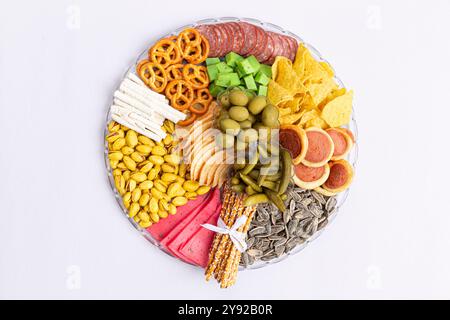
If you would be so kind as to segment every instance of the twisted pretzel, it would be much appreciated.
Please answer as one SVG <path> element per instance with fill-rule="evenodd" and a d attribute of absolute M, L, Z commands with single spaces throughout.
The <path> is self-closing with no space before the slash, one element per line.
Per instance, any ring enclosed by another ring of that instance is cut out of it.
<path fill-rule="evenodd" d="M 148 53 L 150 61 L 160 64 L 163 68 L 167 68 L 169 66 L 180 62 L 182 58 L 181 54 L 180 49 L 174 41 L 169 38 L 165 38 L 156 43 L 149 51 Z"/>
<path fill-rule="evenodd" d="M 191 124 L 196 120 L 197 116 L 196 114 L 188 112 L 187 115 L 188 115 L 186 119 L 178 122 L 177 125 L 182 126 L 189 126 Z"/>
<path fill-rule="evenodd" d="M 177 80 L 183 79 L 183 74 L 182 72 L 184 65 L 180 63 L 179 64 L 175 64 L 168 67 L 166 70 L 168 81 Z"/>
<path fill-rule="evenodd" d="M 202 40 L 200 44 L 194 47 L 190 47 L 189 54 L 183 57 L 190 63 L 195 64 L 199 64 L 205 61 L 209 54 L 210 50 L 209 42 L 207 40 L 204 36 L 200 36 Z"/>
<path fill-rule="evenodd" d="M 195 89 L 199 89 L 206 88 L 209 84 L 209 80 L 206 67 L 202 66 L 198 66 L 193 64 L 186 64 L 183 68 L 183 76 L 186 81 Z"/>
<path fill-rule="evenodd" d="M 153 90 L 158 93 L 163 92 L 167 84 L 167 75 L 163 67 L 156 63 L 150 62 L 146 62 L 139 67 L 138 73 L 143 82 Z"/>
<path fill-rule="evenodd" d="M 171 80 L 168 84 L 165 90 L 165 95 L 169 98 L 171 102 L 171 106 L 178 110 L 182 111 L 188 109 L 194 98 L 194 93 L 193 89 L 186 81 L 182 80 Z"/>

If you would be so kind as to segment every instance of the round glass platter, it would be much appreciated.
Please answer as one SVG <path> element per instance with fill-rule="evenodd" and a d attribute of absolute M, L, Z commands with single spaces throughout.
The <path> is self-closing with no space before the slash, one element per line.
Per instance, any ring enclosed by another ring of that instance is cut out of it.
<path fill-rule="evenodd" d="M 271 23 L 265 22 L 250 18 L 223 17 L 214 19 L 204 19 L 188 25 L 183 26 L 162 37 L 175 35 L 187 28 L 196 27 L 203 24 L 211 24 L 229 22 L 237 22 L 242 21 L 254 24 L 262 28 L 267 31 L 271 31 L 290 36 L 296 39 L 306 47 L 308 48 L 315 59 L 321 62 L 329 62 L 323 58 L 319 51 L 295 34 Z M 240 270 L 253 269 L 257 269 L 272 264 L 277 263 L 301 251 L 311 242 L 321 235 L 329 226 L 334 219 L 349 195 L 350 188 L 336 196 L 337 203 L 334 212 L 328 218 L 328 225 L 319 230 L 303 243 L 278 258 L 265 262 L 260 260 L 245 268 L 241 266 Z M 133 219 L 128 216 L 128 212 L 122 203 L 122 199 L 114 183 L 114 179 L 108 157 L 108 143 L 104 140 L 104 158 L 108 179 L 114 195 L 125 217 L 144 238 L 164 252 L 174 258 L 181 261 L 179 258 L 175 257 L 156 241 L 146 229 L 139 226 Z M 354 104 L 353 106 L 351 122 L 346 127 L 353 132 L 356 143 L 347 157 L 347 159 L 356 171 L 358 152 L 358 131 L 355 117 Z M 147 57 L 147 48 L 138 56 L 133 65 L 130 66 L 119 83 L 120 84 L 127 74 L 134 71 L 138 62 Z M 104 129 L 104 139 L 108 135 L 108 123 L 112 121 L 109 107 L 112 103 L 112 98 L 108 109 Z M 335 75 L 334 79 L 341 89 L 345 87 L 344 83 Z"/>

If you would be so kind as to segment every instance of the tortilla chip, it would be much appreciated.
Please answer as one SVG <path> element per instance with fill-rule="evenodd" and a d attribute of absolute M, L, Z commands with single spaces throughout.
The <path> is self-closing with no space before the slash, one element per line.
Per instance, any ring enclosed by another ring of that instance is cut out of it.
<path fill-rule="evenodd" d="M 347 124 L 350 122 L 352 110 L 353 91 L 351 90 L 327 103 L 324 107 L 321 113 L 321 117 L 327 122 L 330 127 L 339 127 Z"/>
<path fill-rule="evenodd" d="M 327 62 L 323 61 L 321 62 L 320 63 L 320 64 L 325 71 L 327 72 L 330 77 L 334 77 L 335 73 L 334 75 L 334 70 L 332 68 Z"/>
<path fill-rule="evenodd" d="M 338 88 L 340 89 L 335 89 L 331 91 L 329 95 L 318 105 L 319 110 L 323 110 L 323 108 L 327 103 L 331 101 L 337 97 L 344 95 L 346 92 L 346 88 Z"/>
<path fill-rule="evenodd" d="M 336 83 L 335 82 L 332 78 L 324 78 L 318 83 L 311 83 L 306 86 L 307 89 L 312 97 L 315 104 L 315 105 L 319 105 L 332 91 L 338 88 Z"/>
<path fill-rule="evenodd" d="M 286 115 L 279 118 L 280 125 L 293 124 L 295 124 L 303 115 L 306 111 L 305 110 L 297 113 Z"/>
<path fill-rule="evenodd" d="M 304 126 L 307 122 L 316 118 L 320 116 L 318 110 L 313 109 L 313 110 L 306 111 L 301 118 L 299 125 Z"/>
<path fill-rule="evenodd" d="M 310 120 L 305 124 L 305 128 L 316 127 L 323 129 L 325 129 L 329 128 L 329 125 L 325 122 L 327 121 L 323 120 L 321 117 L 317 117 L 315 118 Z"/>
<path fill-rule="evenodd" d="M 268 94 L 267 96 L 270 102 L 276 106 L 277 106 L 281 103 L 292 100 L 295 97 L 291 93 L 284 88 L 273 80 L 271 80 L 268 87 Z"/>
<path fill-rule="evenodd" d="M 305 93 L 306 89 L 303 84 L 301 79 L 293 69 L 292 67 L 292 63 L 289 59 L 285 57 L 280 56 L 275 59 L 274 65 L 272 67 L 273 72 L 275 72 L 275 76 L 272 78 L 276 80 L 274 81 L 285 89 L 292 95 L 295 96 L 296 94 Z"/>

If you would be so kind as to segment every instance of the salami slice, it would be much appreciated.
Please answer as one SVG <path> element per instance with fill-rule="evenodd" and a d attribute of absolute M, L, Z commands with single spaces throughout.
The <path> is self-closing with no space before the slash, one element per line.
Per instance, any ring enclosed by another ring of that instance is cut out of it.
<path fill-rule="evenodd" d="M 233 29 L 230 24 L 231 23 L 224 23 L 223 26 L 227 34 L 227 38 L 228 42 L 227 49 L 224 54 L 225 55 L 233 50 L 234 44 L 234 40 Z"/>
<path fill-rule="evenodd" d="M 281 55 L 283 51 L 283 48 L 282 41 L 278 34 L 274 32 L 270 32 L 270 34 L 272 37 L 273 41 L 274 49 L 271 55 L 265 62 L 265 63 L 269 64 L 273 64 L 274 61 L 276 57 L 277 56 Z"/>
<path fill-rule="evenodd" d="M 289 57 L 293 62 L 295 59 L 295 58 L 297 51 L 298 47 L 298 43 L 296 39 L 292 37 L 288 36 L 285 36 L 289 43 L 290 47 L 290 53 Z"/>
<path fill-rule="evenodd" d="M 271 34 L 268 32 L 266 32 L 267 40 L 267 44 L 265 48 L 261 54 L 257 58 L 260 62 L 264 62 L 268 60 L 272 54 L 274 50 L 274 41 Z"/>
<path fill-rule="evenodd" d="M 221 43 L 220 50 L 218 54 L 219 57 L 223 57 L 228 48 L 229 43 L 228 34 L 223 26 L 223 24 L 218 24 L 216 25 L 215 26 L 218 31 L 219 31 L 222 42 Z"/>
<path fill-rule="evenodd" d="M 282 45 L 282 53 L 279 55 L 289 58 L 290 50 L 290 46 L 287 38 L 283 35 L 279 35 L 280 40 Z"/>
<path fill-rule="evenodd" d="M 232 51 L 236 53 L 241 54 L 242 49 L 244 45 L 244 34 L 241 25 L 236 22 L 230 22 L 229 24 L 233 31 L 233 36 L 234 38 Z"/>
<path fill-rule="evenodd" d="M 267 44 L 267 33 L 261 27 L 257 26 L 255 26 L 255 27 L 257 31 L 257 43 L 253 51 L 248 54 L 249 55 L 253 54 L 256 57 L 260 56 L 264 50 Z"/>
<path fill-rule="evenodd" d="M 217 36 L 212 26 L 210 25 L 201 25 L 197 27 L 197 30 L 208 40 L 210 47 L 210 51 L 209 56 L 212 57 L 216 56 L 218 47 L 217 44 Z"/>
<path fill-rule="evenodd" d="M 218 29 L 217 25 L 211 24 L 213 25 L 210 25 L 214 32 L 216 36 L 217 42 L 216 50 L 215 50 L 213 58 L 214 57 L 220 57 L 220 53 L 222 49 L 224 40 L 225 40 L 223 35 L 219 28 Z"/>
<path fill-rule="evenodd" d="M 252 51 L 256 45 L 257 37 L 256 32 L 256 27 L 253 25 L 249 23 L 245 22 L 239 22 L 239 23 L 243 30 L 245 39 L 243 48 L 241 50 L 241 54 L 244 56 L 248 55 L 248 53 Z"/>

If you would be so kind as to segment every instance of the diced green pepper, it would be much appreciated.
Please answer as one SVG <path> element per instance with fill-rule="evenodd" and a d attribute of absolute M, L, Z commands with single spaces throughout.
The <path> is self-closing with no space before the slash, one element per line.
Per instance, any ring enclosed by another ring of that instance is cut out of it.
<path fill-rule="evenodd" d="M 209 86 L 209 89 L 210 93 L 213 97 L 217 97 L 221 92 L 225 90 L 225 88 L 217 85 L 215 83 L 211 83 Z"/>
<path fill-rule="evenodd" d="M 219 58 L 207 58 L 206 61 L 206 65 L 208 66 L 220 63 L 221 62 Z"/>
<path fill-rule="evenodd" d="M 237 73 L 220 73 L 217 78 L 215 84 L 222 87 L 236 86 L 240 85 L 240 81 L 239 77 Z"/>
<path fill-rule="evenodd" d="M 232 73 L 234 70 L 224 62 L 219 62 L 221 63 L 216 64 L 219 74 L 221 74 Z"/>
<path fill-rule="evenodd" d="M 265 86 L 267 86 L 270 80 L 270 78 L 260 70 L 257 74 L 255 78 L 255 82 Z"/>
<path fill-rule="evenodd" d="M 266 86 L 260 85 L 258 89 L 258 95 L 265 96 L 267 96 L 268 87 Z"/>
<path fill-rule="evenodd" d="M 207 71 L 210 82 L 211 82 L 218 78 L 217 77 L 219 72 L 218 71 L 217 64 L 212 64 L 214 65 L 210 65 L 207 67 Z"/>
<path fill-rule="evenodd" d="M 249 75 L 243 78 L 245 82 L 247 89 L 252 90 L 257 90 L 257 87 L 254 79 L 252 75 Z"/>
<path fill-rule="evenodd" d="M 225 56 L 225 60 L 228 66 L 234 68 L 236 64 L 236 62 L 241 61 L 244 59 L 243 57 L 238 54 L 234 52 L 230 52 Z"/>
<path fill-rule="evenodd" d="M 272 71 L 271 66 L 263 64 L 260 65 L 260 69 L 259 71 L 264 74 L 270 79 L 272 76 Z"/>

